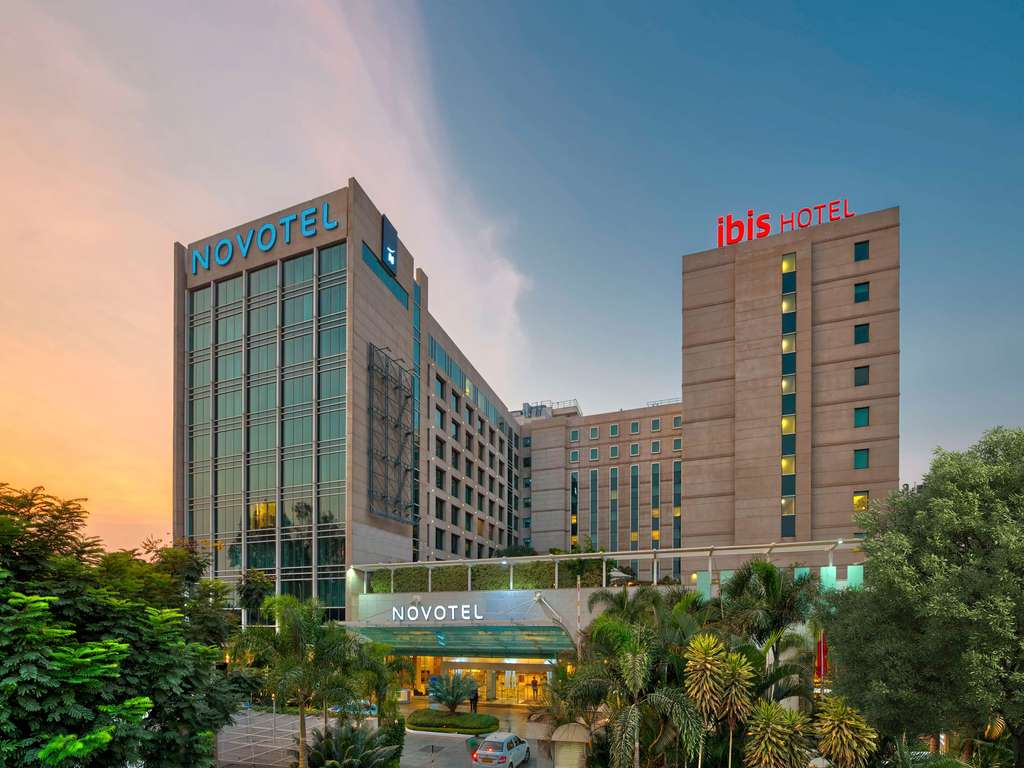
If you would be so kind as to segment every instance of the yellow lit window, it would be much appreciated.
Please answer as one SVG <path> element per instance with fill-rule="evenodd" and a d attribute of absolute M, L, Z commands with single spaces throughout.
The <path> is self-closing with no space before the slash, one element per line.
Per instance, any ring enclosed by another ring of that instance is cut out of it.
<path fill-rule="evenodd" d="M 681 517 L 681 507 L 677 506 L 673 507 L 673 517 Z"/>
<path fill-rule="evenodd" d="M 652 540 L 656 541 L 660 540 L 660 531 L 658 530 L 653 530 L 651 534 Z"/>
<path fill-rule="evenodd" d="M 571 523 L 573 524 L 577 524 L 577 517 L 576 515 L 572 515 L 571 518 Z"/>
<path fill-rule="evenodd" d="M 653 521 L 654 520 L 658 520 L 660 516 L 660 508 L 654 507 L 656 508 L 652 508 L 652 512 L 651 512 Z"/>
<path fill-rule="evenodd" d="M 785 313 L 791 312 L 796 310 L 796 293 L 784 295 L 782 298 L 782 312 Z"/>
<path fill-rule="evenodd" d="M 784 254 L 782 258 L 782 272 L 785 273 L 796 271 L 796 254 L 794 253 Z"/>
<path fill-rule="evenodd" d="M 630 540 L 633 541 L 638 541 L 638 532 L 634 531 L 630 533 Z"/>
<path fill-rule="evenodd" d="M 785 456 L 781 458 L 781 473 L 785 475 L 795 474 L 795 464 L 794 457 L 790 456 Z"/>
<path fill-rule="evenodd" d="M 790 394 L 795 392 L 795 375 L 790 375 L 782 376 L 781 387 L 782 394 Z"/>
<path fill-rule="evenodd" d="M 781 428 L 782 434 L 795 434 L 795 424 L 796 420 L 795 416 L 789 415 L 791 416 L 783 416 L 781 420 Z"/>
<path fill-rule="evenodd" d="M 863 511 L 868 508 L 869 500 L 869 491 L 856 491 L 853 495 L 853 507 L 854 511 Z"/>
<path fill-rule="evenodd" d="M 788 497 L 782 497 L 781 502 L 781 515 L 791 515 L 795 514 L 795 497 L 790 496 Z"/>
<path fill-rule="evenodd" d="M 795 351 L 796 335 L 795 333 L 782 335 L 782 352 L 786 353 Z"/>
<path fill-rule="evenodd" d="M 575 546 L 578 542 L 578 537 L 574 535 L 572 536 L 571 537 L 571 544 Z"/>

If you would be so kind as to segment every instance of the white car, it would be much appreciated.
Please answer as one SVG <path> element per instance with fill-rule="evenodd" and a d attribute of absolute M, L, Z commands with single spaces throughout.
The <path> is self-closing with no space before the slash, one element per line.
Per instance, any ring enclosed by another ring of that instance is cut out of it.
<path fill-rule="evenodd" d="M 502 766 L 506 768 L 515 768 L 519 766 L 528 764 L 530 759 L 530 751 L 529 744 L 523 739 L 511 733 L 505 732 L 496 732 L 483 737 L 481 742 L 472 754 L 472 761 L 474 766 Z"/>

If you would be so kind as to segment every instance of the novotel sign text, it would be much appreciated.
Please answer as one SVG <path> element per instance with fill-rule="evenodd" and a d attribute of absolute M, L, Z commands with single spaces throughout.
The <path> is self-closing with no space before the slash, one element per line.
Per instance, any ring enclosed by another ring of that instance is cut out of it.
<path fill-rule="evenodd" d="M 200 266 L 209 271 L 212 259 L 217 266 L 227 266 L 237 254 L 244 259 L 253 247 L 264 253 L 272 251 L 279 240 L 285 244 L 291 244 L 294 233 L 306 238 L 316 236 L 319 228 L 325 231 L 336 229 L 340 221 L 331 218 L 329 202 L 324 202 L 291 212 L 274 221 L 270 221 L 248 228 L 247 232 L 235 234 L 234 238 L 225 237 L 214 243 L 208 243 L 201 249 L 193 249 L 191 256 L 191 272 L 195 276 Z"/>
<path fill-rule="evenodd" d="M 425 606 L 420 605 L 398 606 L 392 606 L 392 620 L 396 622 L 405 621 L 428 621 L 481 620 L 485 617 L 480 611 L 478 604 L 460 604 Z"/>
<path fill-rule="evenodd" d="M 766 213 L 757 213 L 752 209 L 747 210 L 745 219 L 742 215 L 735 218 L 730 214 L 717 217 L 717 233 L 718 247 L 735 244 L 745 240 L 755 240 L 777 233 L 805 228 L 817 224 L 836 221 L 857 215 L 849 208 L 848 199 L 842 198 L 804 208 L 785 214 L 779 214 L 777 218 L 777 229 L 773 229 L 774 214 Z"/>

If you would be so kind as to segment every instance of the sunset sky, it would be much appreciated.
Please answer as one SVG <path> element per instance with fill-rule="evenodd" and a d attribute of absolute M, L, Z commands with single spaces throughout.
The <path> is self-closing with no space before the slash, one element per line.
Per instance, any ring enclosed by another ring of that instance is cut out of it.
<path fill-rule="evenodd" d="M 781 4 L 770 18 L 708 5 L 510 2 L 80 3 L 5 2 L 0 39 L 0 226 L 0 345 L 6 365 L 0 385 L 0 481 L 89 499 L 91 530 L 114 548 L 170 532 L 172 247 L 345 185 L 353 175 L 391 219 L 431 281 L 431 306 L 452 335 L 513 409 L 525 400 L 577 398 L 588 413 L 680 395 L 680 254 L 715 246 L 715 217 L 748 208 L 780 212 L 842 196 L 859 212 L 902 206 L 902 472 L 905 483 L 920 478 L 934 445 L 962 449 L 990 425 L 1024 423 L 1024 348 L 1022 196 L 1024 124 L 1023 6 L 855 4 L 828 13 L 818 4 Z M 605 301 L 613 288 L 633 297 L 624 305 Z"/>

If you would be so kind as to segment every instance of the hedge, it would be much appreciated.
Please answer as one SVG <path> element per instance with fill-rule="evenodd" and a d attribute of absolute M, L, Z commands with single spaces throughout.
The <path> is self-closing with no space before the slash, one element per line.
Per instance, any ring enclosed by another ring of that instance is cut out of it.
<path fill-rule="evenodd" d="M 407 721 L 408 726 L 414 729 L 445 733 L 461 733 L 471 735 L 479 735 L 497 731 L 499 724 L 498 718 L 492 715 L 480 713 L 457 712 L 453 714 L 445 710 L 438 710 L 425 708 L 416 710 L 409 714 Z"/>

